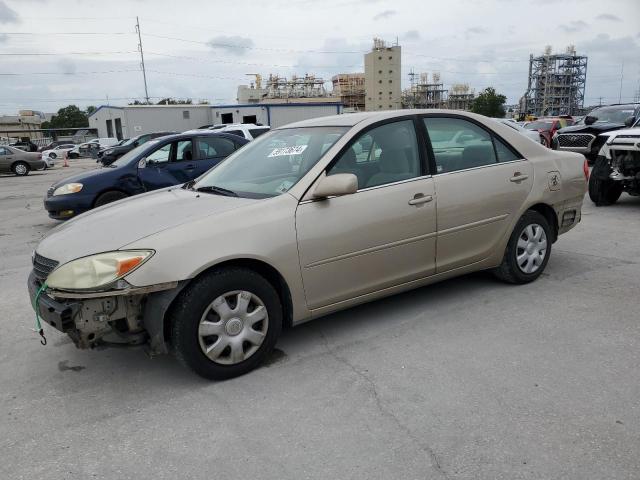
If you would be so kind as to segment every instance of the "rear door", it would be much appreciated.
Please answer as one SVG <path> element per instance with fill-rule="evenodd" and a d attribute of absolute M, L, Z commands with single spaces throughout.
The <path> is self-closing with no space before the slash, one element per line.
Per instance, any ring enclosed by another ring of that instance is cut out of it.
<path fill-rule="evenodd" d="M 195 142 L 196 166 L 193 178 L 197 177 L 216 165 L 225 158 L 236 150 L 237 146 L 231 139 L 217 135 L 207 135 L 209 136 L 196 137 Z"/>
<path fill-rule="evenodd" d="M 430 147 L 435 169 L 434 181 L 437 198 L 437 272 L 442 272 L 481 261 L 491 255 L 531 190 L 533 183 L 533 166 L 514 149 L 484 126 L 464 118 L 453 115 L 430 115 L 423 118 L 430 142 Z"/>

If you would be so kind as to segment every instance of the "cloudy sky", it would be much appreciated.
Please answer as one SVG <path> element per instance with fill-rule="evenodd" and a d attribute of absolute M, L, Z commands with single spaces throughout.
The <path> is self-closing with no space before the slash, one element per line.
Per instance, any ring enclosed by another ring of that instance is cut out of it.
<path fill-rule="evenodd" d="M 320 2 L 289 0 L 252 1 L 186 0 L 0 0 L 0 113 L 11 114 L 26 107 L 51 112 L 72 102 L 82 107 L 107 103 L 120 104 L 145 97 L 135 27 L 136 15 L 140 18 L 150 98 L 157 99 L 165 97 L 206 99 L 212 103 L 235 102 L 237 84 L 248 83 L 249 73 L 285 75 L 313 73 L 328 80 L 336 73 L 363 71 L 363 53 L 370 49 L 374 35 L 402 45 L 403 86 L 409 86 L 408 72 L 439 72 L 446 88 L 455 83 L 467 83 L 477 91 L 491 85 L 508 97 L 508 103 L 515 103 L 526 88 L 529 53 L 540 54 L 547 44 L 561 52 L 572 43 L 580 54 L 589 55 L 585 104 L 619 101 L 622 67 L 622 101 L 632 101 L 640 86 L 640 0 L 452 0 L 435 2 L 424 0 L 324 0 Z"/>

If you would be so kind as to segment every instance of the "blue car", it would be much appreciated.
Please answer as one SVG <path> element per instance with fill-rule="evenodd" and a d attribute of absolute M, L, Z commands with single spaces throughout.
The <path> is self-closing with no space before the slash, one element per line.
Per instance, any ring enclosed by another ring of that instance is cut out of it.
<path fill-rule="evenodd" d="M 127 153 L 108 166 L 69 177 L 53 185 L 48 189 L 43 205 L 52 219 L 65 220 L 97 207 L 131 196 L 165 187 L 184 183 L 198 177 L 249 141 L 236 135 L 203 131 L 202 133 L 176 134 L 153 139 Z"/>

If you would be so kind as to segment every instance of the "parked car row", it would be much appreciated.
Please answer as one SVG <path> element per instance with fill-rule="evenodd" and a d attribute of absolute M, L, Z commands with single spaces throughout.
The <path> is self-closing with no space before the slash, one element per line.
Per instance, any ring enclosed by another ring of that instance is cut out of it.
<path fill-rule="evenodd" d="M 50 231 L 37 246 L 28 283 L 30 298 L 38 315 L 53 328 L 68 335 L 78 348 L 148 344 L 152 354 L 171 352 L 202 377 L 220 379 L 241 375 L 260 365 L 269 356 L 283 328 L 368 301 L 469 272 L 488 269 L 506 282 L 522 284 L 533 281 L 544 272 L 556 239 L 579 223 L 589 170 L 582 154 L 549 150 L 509 126 L 473 113 L 418 110 L 360 113 L 319 118 L 277 128 L 251 142 L 236 135 L 205 130 L 146 140 L 107 167 L 73 177 L 52 186 L 45 201 L 48 212 L 60 219 L 100 206 Z M 122 200 L 105 205 L 105 195 Z"/>

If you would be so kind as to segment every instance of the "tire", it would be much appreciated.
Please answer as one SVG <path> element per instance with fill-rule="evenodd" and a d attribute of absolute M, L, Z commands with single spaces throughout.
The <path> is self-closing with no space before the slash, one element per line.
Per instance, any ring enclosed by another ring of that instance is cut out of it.
<path fill-rule="evenodd" d="M 507 245 L 501 265 L 492 271 L 498 278 L 508 283 L 523 284 L 536 280 L 543 273 L 551 253 L 552 237 L 552 230 L 546 218 L 538 212 L 529 209 L 520 219 L 515 226 Z M 544 255 L 541 259 L 540 253 L 544 250 Z"/>
<path fill-rule="evenodd" d="M 30 170 L 30 166 L 26 163 L 20 161 L 15 163 L 12 167 L 12 169 L 13 173 L 17 176 L 24 176 L 28 175 Z"/>
<path fill-rule="evenodd" d="M 122 192 L 118 191 L 107 191 L 98 196 L 94 204 L 95 209 L 96 208 L 128 197 L 128 195 Z"/>
<path fill-rule="evenodd" d="M 596 206 L 606 206 L 614 204 L 620 197 L 623 191 L 623 183 L 610 180 L 602 180 L 591 176 L 589 180 L 588 190 L 589 192 L 589 197 Z"/>
<path fill-rule="evenodd" d="M 70 158 L 68 159 L 75 159 L 79 158 L 79 154 L 73 153 L 69 153 L 68 157 Z"/>
<path fill-rule="evenodd" d="M 49 157 L 53 159 L 56 159 L 57 158 L 57 154 L 52 152 L 52 153 L 49 154 Z"/>
<path fill-rule="evenodd" d="M 281 332 L 283 313 L 278 293 L 266 279 L 251 270 L 240 268 L 227 268 L 210 272 L 197 279 L 178 296 L 169 314 L 172 348 L 179 361 L 202 377 L 213 380 L 222 380 L 245 374 L 259 366 L 272 351 Z M 253 318 L 253 326 L 247 322 L 257 312 L 262 312 Z M 205 351 L 210 352 L 208 357 Z"/>
<path fill-rule="evenodd" d="M 549 142 L 547 140 L 543 135 L 540 135 L 540 143 L 544 146 L 548 148 L 550 148 Z"/>

